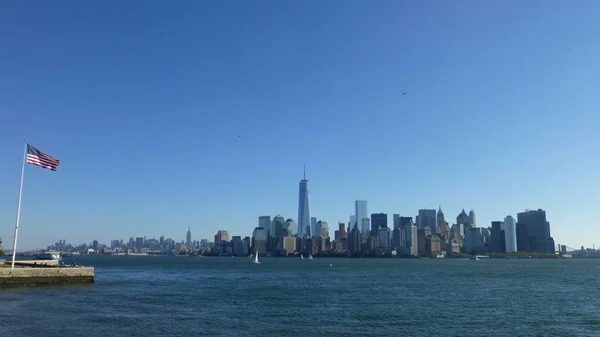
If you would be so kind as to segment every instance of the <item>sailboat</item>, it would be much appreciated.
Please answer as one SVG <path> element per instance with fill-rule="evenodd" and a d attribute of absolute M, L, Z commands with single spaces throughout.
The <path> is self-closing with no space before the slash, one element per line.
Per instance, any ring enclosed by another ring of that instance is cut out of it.
<path fill-rule="evenodd" d="M 303 260 L 304 259 L 302 253 L 300 256 L 300 260 Z"/>
<path fill-rule="evenodd" d="M 309 255 L 309 260 L 312 260 L 313 258 L 312 254 Z"/>
<path fill-rule="evenodd" d="M 258 252 L 256 252 L 255 257 L 253 261 L 253 263 L 257 264 L 261 264 L 260 263 L 258 259 Z"/>

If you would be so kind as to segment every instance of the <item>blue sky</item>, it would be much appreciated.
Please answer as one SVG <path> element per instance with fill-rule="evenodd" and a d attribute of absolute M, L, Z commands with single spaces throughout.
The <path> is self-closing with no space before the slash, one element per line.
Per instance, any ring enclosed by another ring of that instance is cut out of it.
<path fill-rule="evenodd" d="M 419 208 L 436 208 L 441 204 L 447 218 L 454 219 L 462 209 L 475 209 L 480 226 L 527 209 L 546 208 L 555 242 L 575 247 L 600 242 L 595 212 L 600 202 L 599 161 L 600 91 L 600 2 L 594 1 L 307 1 L 26 1 L 3 1 L 0 6 L 0 238 L 11 248 L 24 136 L 40 150 L 61 159 L 58 173 L 31 166 L 26 167 L 19 249 L 42 247 L 61 239 L 76 243 L 140 236 L 167 236 L 182 241 L 189 225 L 194 239 L 212 238 L 218 229 L 228 229 L 232 235 L 249 235 L 262 214 L 297 218 L 298 184 L 306 161 L 313 215 L 332 224 L 349 219 L 355 199 L 368 200 L 368 211 L 415 216 Z"/>

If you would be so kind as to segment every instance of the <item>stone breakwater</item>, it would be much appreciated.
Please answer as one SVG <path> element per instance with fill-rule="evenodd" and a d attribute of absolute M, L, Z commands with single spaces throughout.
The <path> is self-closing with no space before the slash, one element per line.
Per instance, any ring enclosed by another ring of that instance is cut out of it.
<path fill-rule="evenodd" d="M 0 268 L 0 288 L 11 287 L 25 287 L 30 286 L 53 285 L 84 284 L 90 284 L 94 283 L 94 267 L 69 267 L 67 268 Z"/>

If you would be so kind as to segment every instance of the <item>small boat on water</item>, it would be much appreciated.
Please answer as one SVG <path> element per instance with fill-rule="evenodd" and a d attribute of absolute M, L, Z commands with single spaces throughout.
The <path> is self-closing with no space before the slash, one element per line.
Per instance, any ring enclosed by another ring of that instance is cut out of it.
<path fill-rule="evenodd" d="M 38 260 L 61 260 L 61 257 L 59 252 L 55 252 L 49 251 L 37 255 L 35 259 Z"/>
<path fill-rule="evenodd" d="M 312 260 L 313 258 L 312 254 L 309 255 L 309 260 Z"/>
<path fill-rule="evenodd" d="M 257 264 L 261 264 L 260 263 L 258 259 L 258 254 L 256 251 L 255 257 L 253 261 L 253 263 Z"/>
<path fill-rule="evenodd" d="M 302 254 L 301 254 L 299 259 L 302 260 L 304 259 Z"/>
<path fill-rule="evenodd" d="M 478 256 L 474 255 L 475 256 L 471 256 L 470 260 L 480 260 L 480 258 Z"/>

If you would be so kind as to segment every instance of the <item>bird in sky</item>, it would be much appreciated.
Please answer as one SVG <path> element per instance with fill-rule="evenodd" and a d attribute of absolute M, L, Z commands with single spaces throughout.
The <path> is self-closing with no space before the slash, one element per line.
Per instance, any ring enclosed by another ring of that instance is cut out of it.
<path fill-rule="evenodd" d="M 402 94 L 403 96 L 408 94 L 406 93 L 408 92 L 403 92 Z"/>

